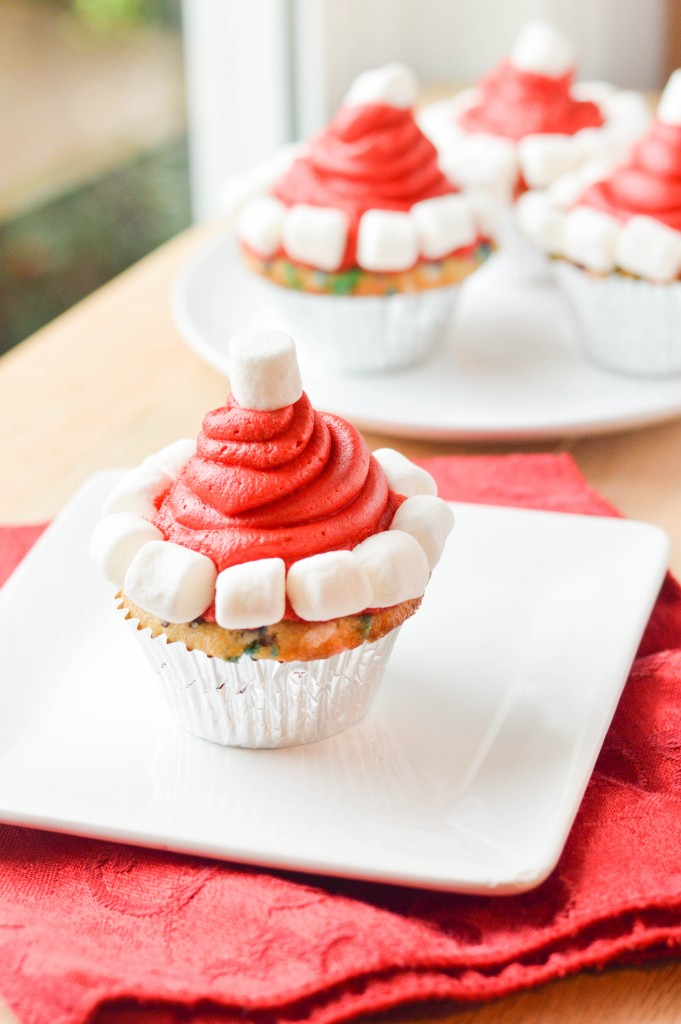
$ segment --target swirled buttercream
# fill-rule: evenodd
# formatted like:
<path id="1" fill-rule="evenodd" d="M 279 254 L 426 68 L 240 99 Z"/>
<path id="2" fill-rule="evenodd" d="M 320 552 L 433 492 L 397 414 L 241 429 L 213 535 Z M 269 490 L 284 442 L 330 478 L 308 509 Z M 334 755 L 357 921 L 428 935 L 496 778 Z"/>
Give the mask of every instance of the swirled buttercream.
<path id="1" fill-rule="evenodd" d="M 628 163 L 612 172 L 608 178 L 590 186 L 578 200 L 578 204 L 592 206 L 624 221 L 636 215 L 649 216 L 681 232 L 681 126 L 655 120 L 646 135 L 635 147 Z"/>
<path id="2" fill-rule="evenodd" d="M 288 566 L 299 560 L 325 551 L 351 549 L 368 536 L 388 528 L 402 498 L 392 491 L 379 464 L 373 459 L 359 431 L 338 416 L 314 411 L 305 393 L 295 404 L 270 412 L 242 409 L 230 394 L 226 406 L 206 414 L 196 451 L 162 501 L 153 521 L 168 540 L 208 555 L 219 571 L 238 563 L 280 556 Z M 286 617 L 294 617 L 288 608 Z"/>
<path id="3" fill-rule="evenodd" d="M 507 59 L 482 79 L 476 89 L 480 100 L 459 114 L 459 124 L 467 132 L 483 132 L 517 141 L 528 135 L 549 133 L 572 135 L 584 128 L 599 127 L 605 122 L 598 105 L 590 101 L 575 99 L 570 93 L 573 75 L 568 73 L 559 77 L 552 77 L 517 69 Z"/>
<path id="4" fill-rule="evenodd" d="M 272 189 L 274 195 L 288 206 L 300 203 L 343 210 L 348 219 L 348 235 L 341 270 L 356 266 L 356 250 L 358 227 L 361 216 L 370 209 L 408 211 L 417 202 L 457 191 L 440 170 L 435 147 L 423 134 L 417 125 L 411 110 L 380 104 L 342 107 L 327 128 L 312 139 L 305 155 L 294 162 L 288 171 Z"/>

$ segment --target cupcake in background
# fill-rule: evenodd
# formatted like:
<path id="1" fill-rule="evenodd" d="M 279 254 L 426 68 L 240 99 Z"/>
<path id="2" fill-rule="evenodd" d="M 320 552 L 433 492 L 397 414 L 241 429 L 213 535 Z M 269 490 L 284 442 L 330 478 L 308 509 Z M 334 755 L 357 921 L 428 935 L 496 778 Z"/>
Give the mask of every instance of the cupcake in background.
<path id="1" fill-rule="evenodd" d="M 662 95 L 656 115 L 647 133 L 635 146 L 629 160 L 578 193 L 553 191 L 526 194 L 518 203 L 518 223 L 529 239 L 542 251 L 557 258 L 554 265 L 560 283 L 571 300 L 582 328 L 584 351 L 592 360 L 609 369 L 637 375 L 667 375 L 681 372 L 681 114 L 681 68 L 673 73 Z"/>
<path id="2" fill-rule="evenodd" d="M 583 186 L 626 158 L 634 141 L 644 132 L 651 116 L 643 95 L 633 90 L 618 90 L 607 82 L 575 82 L 576 60 L 571 42 L 548 22 L 532 21 L 523 27 L 509 56 L 474 87 L 424 109 L 418 122 L 438 148 L 441 166 L 450 179 L 461 188 L 490 190 L 509 205 L 527 189 L 545 189 L 568 174 Z M 518 247 L 519 243 L 511 216 L 500 239 L 501 247 Z M 513 254 L 522 259 L 522 248 Z"/>
<path id="3" fill-rule="evenodd" d="M 223 407 L 206 414 L 197 443 L 185 439 L 152 456 L 123 477 L 110 496 L 91 540 L 92 557 L 118 591 L 118 604 L 160 679 L 162 690 L 181 725 L 192 733 L 228 745 L 271 748 L 322 739 L 360 719 L 374 697 L 400 626 L 416 611 L 453 523 L 451 508 L 437 497 L 434 478 L 391 448 L 371 455 L 360 433 L 340 417 L 315 411 L 302 388 L 292 339 L 276 331 L 235 336 L 230 343 L 232 393 Z"/>
<path id="4" fill-rule="evenodd" d="M 444 340 L 460 285 L 491 253 L 493 232 L 489 208 L 481 201 L 473 202 L 449 182 L 438 166 L 436 149 L 417 127 L 413 111 L 417 96 L 416 76 L 403 65 L 393 64 L 358 76 L 329 127 L 310 140 L 303 152 L 267 191 L 244 203 L 236 221 L 236 235 L 247 267 L 277 289 L 277 297 L 290 325 L 327 364 L 349 370 L 386 370 L 419 362 Z"/>

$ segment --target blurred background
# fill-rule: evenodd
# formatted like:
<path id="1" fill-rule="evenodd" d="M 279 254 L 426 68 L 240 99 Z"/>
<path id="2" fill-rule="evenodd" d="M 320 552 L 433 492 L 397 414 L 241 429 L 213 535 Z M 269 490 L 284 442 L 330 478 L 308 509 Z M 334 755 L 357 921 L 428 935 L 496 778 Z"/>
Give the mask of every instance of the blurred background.
<path id="1" fill-rule="evenodd" d="M 438 96 L 476 79 L 508 52 L 519 28 L 530 17 L 548 18 L 570 35 L 580 56 L 579 77 L 607 79 L 620 86 L 657 91 L 681 60 L 681 0 L 421 0 L 168 0 L 0 0 L 0 352 L 5 351 L 192 222 L 219 214 L 224 179 L 269 156 L 277 146 L 314 132 L 330 118 L 355 73 L 393 59 L 413 65 L 428 95 Z"/>

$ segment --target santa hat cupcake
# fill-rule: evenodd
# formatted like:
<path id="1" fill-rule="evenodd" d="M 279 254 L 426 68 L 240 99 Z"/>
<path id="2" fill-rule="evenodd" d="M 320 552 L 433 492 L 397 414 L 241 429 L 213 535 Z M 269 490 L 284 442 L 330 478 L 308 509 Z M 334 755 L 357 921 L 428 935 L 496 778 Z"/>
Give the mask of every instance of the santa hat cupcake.
<path id="1" fill-rule="evenodd" d="M 391 448 L 371 455 L 359 432 L 339 417 L 314 411 L 301 385 L 293 342 L 285 333 L 261 332 L 231 339 L 232 393 L 224 406 L 206 414 L 197 442 L 182 441 L 147 459 L 123 478 L 110 496 L 91 542 L 92 555 L 106 577 L 118 588 L 119 605 L 160 678 L 162 689 L 181 724 L 191 732 L 223 744 L 259 747 L 292 745 L 322 738 L 349 726 L 365 712 L 378 686 L 398 629 L 416 611 L 454 520 L 449 506 L 437 497 L 434 479 Z"/>
<path id="2" fill-rule="evenodd" d="M 493 229 L 488 208 L 466 197 L 442 174 L 434 145 L 422 133 L 413 117 L 418 85 L 412 72 L 403 65 L 393 64 L 358 76 L 329 127 L 310 140 L 304 151 L 266 192 L 244 203 L 235 229 L 246 265 L 274 286 L 294 327 L 332 364 L 351 369 L 385 369 L 412 364 L 428 354 L 444 337 L 460 282 L 477 269 L 490 253 Z"/>

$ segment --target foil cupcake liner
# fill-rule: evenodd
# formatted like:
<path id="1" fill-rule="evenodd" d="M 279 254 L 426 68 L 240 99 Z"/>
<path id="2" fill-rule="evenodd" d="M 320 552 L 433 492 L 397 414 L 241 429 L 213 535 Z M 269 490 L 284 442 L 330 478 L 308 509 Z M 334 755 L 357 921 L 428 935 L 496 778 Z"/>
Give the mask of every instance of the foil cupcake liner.
<path id="1" fill-rule="evenodd" d="M 681 283 L 657 284 L 615 273 L 601 277 L 595 276 L 564 260 L 553 261 L 555 276 L 572 304 L 581 329 L 581 342 L 585 356 L 603 368 L 635 376 L 666 376 L 681 373 Z"/>
<path id="2" fill-rule="evenodd" d="M 311 294 L 271 284 L 270 288 L 276 289 L 276 301 L 289 330 L 308 354 L 327 366 L 346 371 L 377 372 L 410 366 L 423 360 L 440 347 L 447 337 L 460 289 L 458 283 L 416 292 L 394 294 L 387 296 L 340 296 Z"/>
<path id="3" fill-rule="evenodd" d="M 254 660 L 246 655 L 233 663 L 208 656 L 201 651 L 189 651 L 181 642 L 168 643 L 165 636 L 153 637 L 149 629 L 138 630 L 136 620 L 128 619 L 149 662 L 157 675 L 162 693 L 177 721 L 184 729 L 200 737 L 223 745 L 254 748 L 269 748 L 299 745 L 323 739 L 347 728 L 359 720 L 368 709 L 382 680 L 386 664 L 401 626 L 372 643 L 366 643 L 329 658 L 310 661 L 282 662 L 266 659 Z"/>

